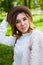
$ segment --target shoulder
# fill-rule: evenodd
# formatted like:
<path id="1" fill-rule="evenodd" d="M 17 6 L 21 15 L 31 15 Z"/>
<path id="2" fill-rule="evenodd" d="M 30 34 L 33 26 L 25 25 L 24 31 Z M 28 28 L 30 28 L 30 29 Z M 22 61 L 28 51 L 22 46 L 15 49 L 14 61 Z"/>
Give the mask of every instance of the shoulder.
<path id="1" fill-rule="evenodd" d="M 41 30 L 35 29 L 32 31 L 33 36 L 35 34 L 36 35 L 40 35 L 38 34 L 43 35 L 43 32 Z"/>
<path id="2" fill-rule="evenodd" d="M 34 33 L 42 33 L 42 31 L 38 29 L 34 29 L 33 32 Z"/>
<path id="3" fill-rule="evenodd" d="M 38 39 L 42 37 L 43 37 L 43 32 L 37 29 L 34 29 L 32 32 L 31 37 L 34 38 L 38 38 Z"/>

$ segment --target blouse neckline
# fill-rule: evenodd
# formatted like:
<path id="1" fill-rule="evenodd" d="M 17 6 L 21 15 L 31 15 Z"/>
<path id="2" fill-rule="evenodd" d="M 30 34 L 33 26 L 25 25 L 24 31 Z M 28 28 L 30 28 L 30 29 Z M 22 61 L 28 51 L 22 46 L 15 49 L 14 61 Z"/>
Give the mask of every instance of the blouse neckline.
<path id="1" fill-rule="evenodd" d="M 31 34 L 29 33 L 24 33 L 26 34 L 22 34 L 22 36 L 26 36 Z"/>

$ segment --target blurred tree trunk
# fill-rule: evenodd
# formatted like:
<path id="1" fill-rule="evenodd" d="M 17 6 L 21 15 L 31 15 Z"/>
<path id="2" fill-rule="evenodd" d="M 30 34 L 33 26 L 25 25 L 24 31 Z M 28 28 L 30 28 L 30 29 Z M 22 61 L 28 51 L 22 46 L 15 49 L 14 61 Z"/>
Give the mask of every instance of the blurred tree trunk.
<path id="1" fill-rule="evenodd" d="M 24 0 L 24 5 L 30 8 L 31 8 L 31 0 Z"/>
<path id="2" fill-rule="evenodd" d="M 27 6 L 27 0 L 24 0 L 24 5 Z"/>
<path id="3" fill-rule="evenodd" d="M 43 9 L 43 0 L 39 0 L 38 3 L 38 4 L 42 11 Z"/>
<path id="4" fill-rule="evenodd" d="M 31 8 L 31 0 L 28 0 L 28 7 Z"/>

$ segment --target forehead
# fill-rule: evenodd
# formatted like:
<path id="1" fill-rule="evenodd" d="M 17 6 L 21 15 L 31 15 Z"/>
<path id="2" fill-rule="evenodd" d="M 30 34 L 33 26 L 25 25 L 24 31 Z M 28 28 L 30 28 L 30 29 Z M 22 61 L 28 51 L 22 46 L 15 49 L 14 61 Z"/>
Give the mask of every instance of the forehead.
<path id="1" fill-rule="evenodd" d="M 21 19 L 25 17 L 27 18 L 26 14 L 23 12 L 18 14 L 16 19 Z"/>

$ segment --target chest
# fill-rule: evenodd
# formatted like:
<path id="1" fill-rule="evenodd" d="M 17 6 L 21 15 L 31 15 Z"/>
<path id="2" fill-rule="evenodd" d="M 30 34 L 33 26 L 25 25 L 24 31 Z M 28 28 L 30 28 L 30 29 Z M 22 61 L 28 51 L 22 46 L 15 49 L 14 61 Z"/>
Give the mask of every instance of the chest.
<path id="1" fill-rule="evenodd" d="M 23 37 L 17 40 L 16 45 L 15 43 L 15 48 L 14 49 L 15 53 L 20 55 L 21 53 L 22 55 L 25 50 L 27 45 L 29 45 L 30 47 L 29 39 L 28 35 L 27 37 Z"/>

